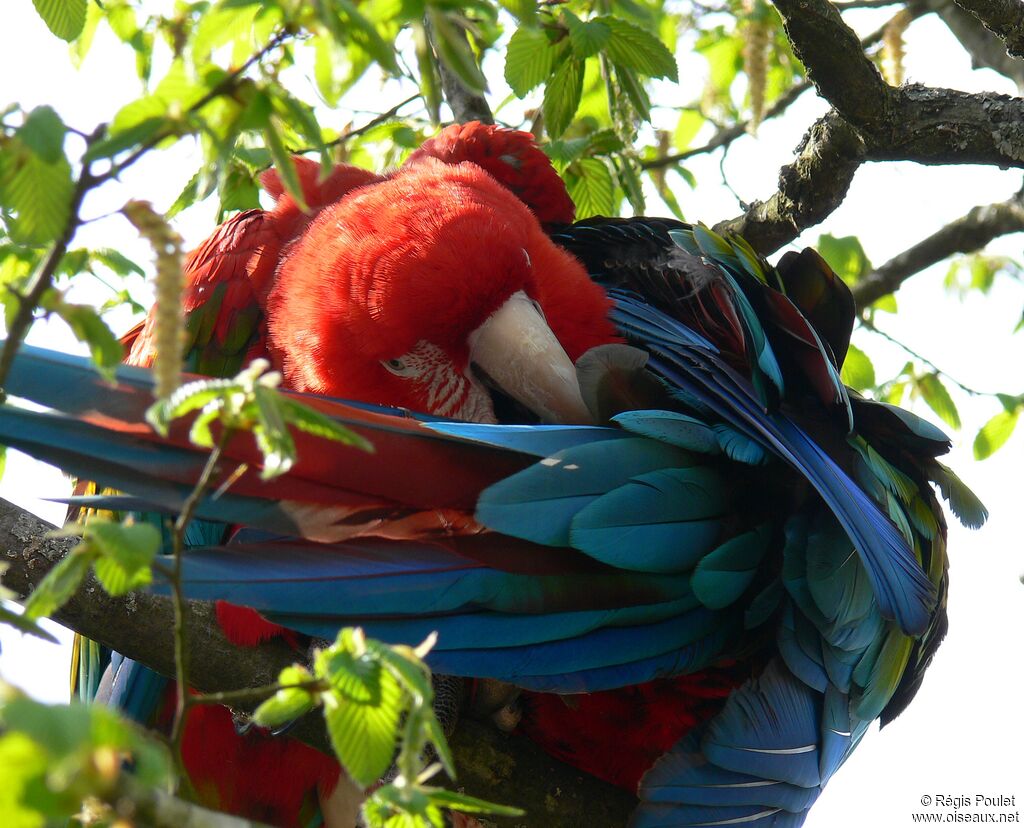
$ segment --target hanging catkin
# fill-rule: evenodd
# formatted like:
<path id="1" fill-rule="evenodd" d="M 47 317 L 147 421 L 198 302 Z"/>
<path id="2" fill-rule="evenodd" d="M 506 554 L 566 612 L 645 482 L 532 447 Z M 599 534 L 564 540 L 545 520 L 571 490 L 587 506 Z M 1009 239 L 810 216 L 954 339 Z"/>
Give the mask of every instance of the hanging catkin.
<path id="1" fill-rule="evenodd" d="M 132 200 L 123 207 L 122 212 L 150 244 L 155 252 L 156 271 L 154 376 L 156 384 L 155 394 L 159 399 L 169 396 L 179 386 L 182 363 L 182 346 L 184 338 L 184 319 L 181 305 L 182 285 L 182 240 L 162 215 L 156 212 L 149 202 Z"/>

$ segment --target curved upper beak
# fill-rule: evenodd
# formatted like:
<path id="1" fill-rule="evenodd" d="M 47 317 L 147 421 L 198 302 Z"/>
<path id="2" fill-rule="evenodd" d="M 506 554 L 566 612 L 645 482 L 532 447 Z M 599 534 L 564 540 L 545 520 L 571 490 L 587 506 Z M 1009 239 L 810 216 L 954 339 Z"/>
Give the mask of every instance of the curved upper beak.
<path id="1" fill-rule="evenodd" d="M 517 291 L 469 337 L 470 360 L 479 366 L 504 392 L 537 414 L 545 423 L 589 424 L 594 421 L 583 401 L 573 364 L 531 299 L 522 291 Z"/>

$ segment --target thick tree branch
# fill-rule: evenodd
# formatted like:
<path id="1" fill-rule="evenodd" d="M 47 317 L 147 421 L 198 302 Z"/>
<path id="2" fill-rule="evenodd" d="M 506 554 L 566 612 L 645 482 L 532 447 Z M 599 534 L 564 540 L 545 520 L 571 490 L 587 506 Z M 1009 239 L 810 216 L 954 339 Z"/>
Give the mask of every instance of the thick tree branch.
<path id="1" fill-rule="evenodd" d="M 572 825 L 605 826 L 624 825 L 636 801 L 630 794 L 553 760 L 527 739 L 503 734 L 490 725 L 467 721 L 460 723 L 452 739 L 459 775 L 457 783 L 471 794 L 525 808 L 529 814 L 506 823 L 531 826 Z M 112 598 L 91 578 L 55 617 L 57 621 L 168 676 L 174 676 L 173 610 L 170 599 L 137 592 L 121 598 Z M 277 640 L 250 649 L 233 646 L 219 629 L 211 603 L 189 602 L 188 607 L 190 679 L 197 690 L 208 692 L 231 691 L 275 683 L 282 668 L 305 659 L 306 655 Z M 54 527 L 4 500 L 0 500 L 0 562 L 11 564 L 1 579 L 4 585 L 25 597 L 78 539 L 44 537 Z M 314 713 L 299 720 L 287 734 L 325 752 L 330 752 L 321 716 Z M 259 702 L 252 699 L 237 704 L 238 711 L 251 711 Z"/>
<path id="2" fill-rule="evenodd" d="M 924 269 L 956 253 L 972 252 L 980 249 L 999 236 L 1024 230 L 1024 201 L 1019 193 L 1007 201 L 974 207 L 965 215 L 883 264 L 851 288 L 859 308 L 864 308 L 883 296 L 896 291 L 907 279 Z"/>
<path id="3" fill-rule="evenodd" d="M 876 66 L 865 56 L 860 39 L 843 20 L 838 10 L 826 0 L 775 0 L 775 6 L 782 16 L 786 33 L 797 55 L 804 64 L 809 77 L 821 95 L 852 125 L 863 128 L 886 122 L 890 119 L 889 102 L 893 89 L 885 83 Z"/>
<path id="4" fill-rule="evenodd" d="M 970 55 L 973 68 L 989 68 L 1013 80 L 1020 91 L 1024 93 L 1024 61 L 1008 56 L 1004 42 L 991 33 L 974 17 L 960 8 L 951 0 L 928 0 L 929 6 L 946 25 Z"/>
<path id="5" fill-rule="evenodd" d="M 1024 59 L 1024 4 L 1018 0 L 956 0 L 957 5 L 967 11 L 982 23 L 985 27 L 1003 40 L 1010 55 Z"/>
<path id="6" fill-rule="evenodd" d="M 811 128 L 798 149 L 798 159 L 781 170 L 779 191 L 766 201 L 755 202 L 742 216 L 719 224 L 716 229 L 742 233 L 759 252 L 767 254 L 792 240 L 805 228 L 819 222 L 842 202 L 858 165 L 864 161 L 908 160 L 926 164 L 978 163 L 1006 167 L 1024 167 L 1024 99 L 987 93 L 979 94 L 913 85 L 894 88 L 887 85 L 867 58 L 854 33 L 827 0 L 779 0 L 776 4 L 785 21 L 787 33 L 817 89 L 835 108 Z"/>
<path id="7" fill-rule="evenodd" d="M 804 137 L 795 160 L 780 171 L 779 191 L 765 201 L 756 201 L 739 217 L 717 224 L 714 229 L 718 232 L 741 234 L 759 253 L 767 254 L 790 242 L 805 228 L 821 221 L 837 208 L 842 201 L 857 169 L 865 158 L 866 149 L 863 141 L 854 129 L 833 110 L 815 123 Z"/>

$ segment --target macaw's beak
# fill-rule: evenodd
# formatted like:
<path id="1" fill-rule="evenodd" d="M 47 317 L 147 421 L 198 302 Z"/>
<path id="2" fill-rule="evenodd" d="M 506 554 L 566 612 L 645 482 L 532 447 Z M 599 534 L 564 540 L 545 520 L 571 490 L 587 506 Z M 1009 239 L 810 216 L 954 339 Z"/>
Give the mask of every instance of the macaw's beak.
<path id="1" fill-rule="evenodd" d="M 590 424 L 593 418 L 583 402 L 573 364 L 534 303 L 523 291 L 517 291 L 469 337 L 470 358 L 500 390 L 531 410 L 547 423 Z"/>

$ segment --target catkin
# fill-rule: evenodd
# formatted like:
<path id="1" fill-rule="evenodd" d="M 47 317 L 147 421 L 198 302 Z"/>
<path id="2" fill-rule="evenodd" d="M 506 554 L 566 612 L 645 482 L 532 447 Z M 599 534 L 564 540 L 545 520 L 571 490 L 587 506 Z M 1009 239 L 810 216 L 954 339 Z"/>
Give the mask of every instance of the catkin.
<path id="1" fill-rule="evenodd" d="M 881 62 L 883 76 L 888 83 L 894 86 L 898 86 L 904 82 L 904 61 L 905 51 L 904 34 L 913 19 L 912 15 L 907 9 L 903 9 L 894 16 L 884 27 L 882 39 Z"/>
<path id="2" fill-rule="evenodd" d="M 185 334 L 181 300 L 183 286 L 182 265 L 182 238 L 176 233 L 163 216 L 156 212 L 149 202 L 132 200 L 125 205 L 122 212 L 154 249 L 156 269 L 155 294 L 155 352 L 153 366 L 156 386 L 155 395 L 159 398 L 165 398 L 174 392 L 180 383 L 183 343 Z"/>
<path id="3" fill-rule="evenodd" d="M 748 16 L 744 29 L 744 47 L 743 51 L 744 71 L 748 79 L 748 92 L 750 103 L 750 131 L 755 133 L 764 116 L 770 32 L 767 10 L 761 0 L 746 0 L 744 6 Z"/>

